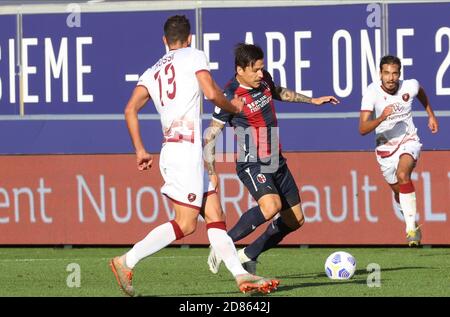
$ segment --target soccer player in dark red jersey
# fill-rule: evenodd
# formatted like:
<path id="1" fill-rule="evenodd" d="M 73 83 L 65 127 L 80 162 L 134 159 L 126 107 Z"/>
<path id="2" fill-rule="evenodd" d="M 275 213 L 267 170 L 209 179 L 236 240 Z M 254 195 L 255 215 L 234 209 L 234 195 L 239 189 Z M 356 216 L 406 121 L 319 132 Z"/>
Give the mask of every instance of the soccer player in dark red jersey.
<path id="1" fill-rule="evenodd" d="M 301 227 L 305 223 L 300 201 L 299 190 L 282 154 L 281 147 L 278 142 L 278 124 L 273 99 L 281 101 L 313 104 L 317 106 L 328 103 L 336 104 L 340 102 L 333 96 L 324 96 L 316 98 L 311 98 L 286 88 L 278 86 L 274 83 L 271 76 L 264 68 L 264 54 L 261 48 L 255 45 L 241 43 L 235 47 L 235 76 L 225 87 L 224 92 L 228 100 L 238 96 L 245 104 L 242 111 L 237 114 L 230 113 L 216 107 L 210 126 L 206 134 L 204 153 L 212 183 L 217 185 L 217 177 L 215 169 L 215 140 L 227 123 L 234 127 L 238 142 L 238 152 L 236 166 L 237 174 L 258 204 L 244 213 L 236 224 L 228 233 L 235 243 L 251 233 L 260 225 L 273 219 L 272 223 L 267 227 L 266 231 L 251 244 L 238 252 L 241 261 L 246 270 L 254 274 L 256 270 L 256 260 L 261 253 L 277 245 L 285 236 Z M 212 249 L 208 258 L 209 269 L 214 273 L 218 272 L 221 260 Z"/>

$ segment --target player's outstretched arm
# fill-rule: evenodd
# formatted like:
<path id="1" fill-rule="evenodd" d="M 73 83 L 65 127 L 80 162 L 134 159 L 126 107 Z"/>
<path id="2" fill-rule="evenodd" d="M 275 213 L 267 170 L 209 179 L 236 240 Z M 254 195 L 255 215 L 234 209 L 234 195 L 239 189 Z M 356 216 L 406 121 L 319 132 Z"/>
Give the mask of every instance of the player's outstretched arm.
<path id="1" fill-rule="evenodd" d="M 426 112 L 427 112 L 429 120 L 428 121 L 428 126 L 432 133 L 437 133 L 438 131 L 438 122 L 436 117 L 429 102 L 429 100 L 422 86 L 421 88 L 420 86 L 417 97 L 421 103 L 424 107 Z"/>
<path id="2" fill-rule="evenodd" d="M 335 105 L 341 102 L 335 97 L 333 96 L 321 96 L 323 97 L 313 98 L 312 99 L 312 103 L 316 105 L 320 105 L 328 103 Z"/>
<path id="3" fill-rule="evenodd" d="M 321 105 L 327 103 L 338 104 L 339 100 L 333 96 L 324 96 L 316 98 L 312 98 L 296 92 L 287 88 L 282 87 L 278 86 L 275 90 L 275 92 L 273 95 L 274 98 L 281 101 L 301 103 L 307 103 L 317 105 Z"/>
<path id="4" fill-rule="evenodd" d="M 134 90 L 126 106 L 125 111 L 125 118 L 130 136 L 132 140 L 133 145 L 135 149 L 137 162 L 137 166 L 139 170 L 145 170 L 150 168 L 152 163 L 152 156 L 146 151 L 144 146 L 142 140 L 140 132 L 138 116 L 138 112 L 142 109 L 150 98 L 150 97 L 146 88 L 142 86 L 137 86 Z"/>
<path id="5" fill-rule="evenodd" d="M 206 98 L 212 102 L 217 106 L 222 109 L 228 112 L 235 114 L 241 112 L 244 103 L 240 100 L 235 97 L 231 102 L 225 97 L 222 91 L 216 83 L 208 71 L 201 71 L 196 74 L 198 81 L 202 91 Z"/>

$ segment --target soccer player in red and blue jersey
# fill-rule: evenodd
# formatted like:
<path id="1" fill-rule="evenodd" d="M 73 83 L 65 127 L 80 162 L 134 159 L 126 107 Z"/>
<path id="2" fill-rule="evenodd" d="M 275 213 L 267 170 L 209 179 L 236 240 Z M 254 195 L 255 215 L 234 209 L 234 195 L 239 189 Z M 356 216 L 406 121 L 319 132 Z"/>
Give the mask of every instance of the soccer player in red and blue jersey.
<path id="1" fill-rule="evenodd" d="M 340 102 L 333 96 L 325 96 L 317 98 L 311 98 L 289 89 L 278 86 L 274 83 L 271 76 L 264 68 L 264 54 L 261 48 L 255 45 L 241 43 L 235 47 L 235 66 L 236 74 L 226 86 L 224 92 L 228 99 L 232 99 L 236 96 L 245 102 L 241 113 L 233 114 L 216 107 L 211 123 L 206 135 L 204 152 L 210 178 L 213 184 L 217 185 L 217 176 L 215 170 L 215 140 L 227 123 L 233 127 L 238 140 L 238 152 L 236 166 L 237 174 L 258 204 L 244 213 L 236 224 L 228 233 L 234 242 L 238 241 L 249 235 L 260 225 L 274 219 L 263 234 L 248 246 L 238 252 L 241 261 L 248 272 L 256 273 L 256 260 L 261 253 L 277 245 L 285 236 L 301 227 L 305 223 L 300 201 L 299 190 L 282 154 L 278 139 L 278 124 L 273 99 L 281 101 L 321 105 L 327 103 L 336 104 Z M 209 269 L 217 274 L 221 260 L 211 248 L 208 260 Z"/>

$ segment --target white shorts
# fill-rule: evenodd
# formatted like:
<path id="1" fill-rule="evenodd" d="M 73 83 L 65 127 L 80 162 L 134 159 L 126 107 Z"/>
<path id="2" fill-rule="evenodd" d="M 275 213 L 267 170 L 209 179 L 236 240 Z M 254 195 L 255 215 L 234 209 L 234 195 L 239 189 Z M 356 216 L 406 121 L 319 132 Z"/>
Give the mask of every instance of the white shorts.
<path id="1" fill-rule="evenodd" d="M 165 195 L 173 201 L 178 204 L 200 210 L 203 200 L 204 194 L 215 190 L 209 182 L 208 176 L 204 169 L 204 166 L 201 147 L 190 143 L 184 142 L 182 143 L 167 143 L 162 147 L 159 164 L 161 174 L 165 182 L 161 189 L 161 193 Z"/>
<path id="2" fill-rule="evenodd" d="M 398 182 L 396 174 L 400 157 L 403 154 L 408 154 L 413 157 L 416 162 L 418 159 L 422 145 L 419 141 L 414 140 L 410 140 L 403 144 L 391 155 L 383 158 L 379 155 L 377 155 L 377 160 L 380 166 L 380 168 L 385 179 L 389 184 L 394 184 Z"/>

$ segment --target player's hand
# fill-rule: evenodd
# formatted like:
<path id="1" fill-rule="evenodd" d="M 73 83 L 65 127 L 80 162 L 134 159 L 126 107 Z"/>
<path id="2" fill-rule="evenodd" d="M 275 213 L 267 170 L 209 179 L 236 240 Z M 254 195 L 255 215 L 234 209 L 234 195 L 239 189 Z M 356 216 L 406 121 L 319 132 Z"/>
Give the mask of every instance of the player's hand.
<path id="1" fill-rule="evenodd" d="M 241 112 L 245 104 L 244 104 L 243 100 L 238 97 L 238 95 L 234 95 L 234 98 L 230 101 L 233 105 L 235 108 L 235 112 L 236 114 Z"/>
<path id="2" fill-rule="evenodd" d="M 315 105 L 321 105 L 327 103 L 331 103 L 334 105 L 335 105 L 341 102 L 336 98 L 333 96 L 323 96 L 321 97 L 315 98 L 311 98 L 311 102 Z"/>
<path id="3" fill-rule="evenodd" d="M 218 178 L 217 174 L 213 173 L 214 174 L 209 174 L 209 179 L 212 185 L 217 192 L 218 188 Z"/>
<path id="4" fill-rule="evenodd" d="M 430 116 L 428 122 L 428 126 L 429 128 L 432 133 L 437 133 L 438 131 L 438 122 L 435 116 L 433 115 L 434 116 Z"/>
<path id="5" fill-rule="evenodd" d="M 145 151 L 140 151 L 136 153 L 137 166 L 138 170 L 140 170 L 141 171 L 150 169 L 152 165 L 153 159 L 152 155 L 147 152 L 144 150 Z"/>
<path id="6" fill-rule="evenodd" d="M 380 117 L 381 117 L 382 122 L 383 121 L 388 117 L 394 112 L 394 108 L 391 104 L 390 106 L 385 107 Z"/>

